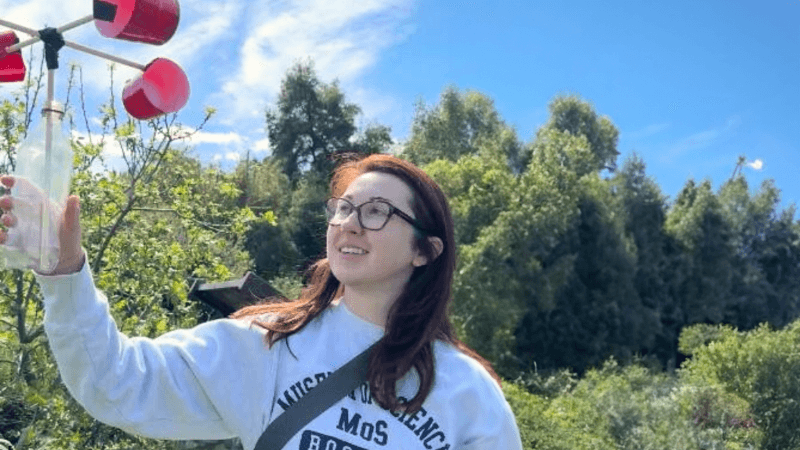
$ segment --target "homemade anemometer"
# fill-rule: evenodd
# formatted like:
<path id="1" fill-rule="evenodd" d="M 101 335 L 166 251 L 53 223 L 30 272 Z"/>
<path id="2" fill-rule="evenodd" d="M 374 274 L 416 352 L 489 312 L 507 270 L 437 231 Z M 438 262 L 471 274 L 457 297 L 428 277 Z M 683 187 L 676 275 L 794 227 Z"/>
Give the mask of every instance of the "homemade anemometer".
<path id="1" fill-rule="evenodd" d="M 64 109 L 54 98 L 54 81 L 59 52 L 64 46 L 141 70 L 141 74 L 123 87 L 122 99 L 126 112 L 136 119 L 144 120 L 179 111 L 186 103 L 189 95 L 189 79 L 177 63 L 165 58 L 156 58 L 146 66 L 63 39 L 64 32 L 93 21 L 101 34 L 106 37 L 158 45 L 166 43 L 176 31 L 179 20 L 179 0 L 93 0 L 93 14 L 58 27 L 35 30 L 0 19 L 0 25 L 32 36 L 21 43 L 14 30 L 0 33 L 0 82 L 16 82 L 25 80 L 26 68 L 21 53 L 22 48 L 40 42 L 44 43 L 45 60 L 48 70 L 47 97 L 42 112 L 42 120 L 17 148 L 13 166 L 14 186 L 10 189 L 14 200 L 13 214 L 17 225 L 7 228 L 5 241 L 0 246 L 0 267 L 15 268 L 31 268 L 42 273 L 50 273 L 56 269 L 59 259 L 58 229 L 69 193 L 73 162 L 71 143 L 61 132 L 61 121 Z"/>
<path id="2" fill-rule="evenodd" d="M 175 62 L 165 58 L 158 58 L 145 65 L 140 64 L 75 43 L 64 40 L 62 33 L 93 21 L 101 34 L 106 37 L 158 45 L 166 43 L 176 31 L 179 20 L 179 6 L 177 0 L 93 0 L 93 14 L 66 24 L 58 28 L 31 29 L 0 19 L 0 25 L 30 35 L 30 39 L 20 42 L 14 31 L 0 33 L 0 82 L 24 81 L 26 70 L 20 49 L 41 41 L 45 44 L 45 55 L 48 71 L 48 104 L 54 100 L 54 72 L 58 67 L 58 51 L 65 46 L 140 70 L 142 74 L 124 87 L 122 97 L 125 110 L 136 119 L 150 119 L 166 113 L 177 112 L 186 104 L 189 94 L 189 83 L 186 74 Z"/>

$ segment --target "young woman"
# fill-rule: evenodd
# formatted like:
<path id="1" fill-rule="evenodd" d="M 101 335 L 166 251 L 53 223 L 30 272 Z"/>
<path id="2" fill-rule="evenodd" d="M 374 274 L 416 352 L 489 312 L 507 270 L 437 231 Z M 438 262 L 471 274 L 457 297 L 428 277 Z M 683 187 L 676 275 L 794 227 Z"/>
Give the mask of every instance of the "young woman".
<path id="1" fill-rule="evenodd" d="M 106 298 L 95 288 L 81 248 L 77 198 L 69 199 L 60 236 L 62 261 L 52 275 L 37 275 L 45 297 L 45 327 L 63 379 L 72 394 L 97 419 L 139 435 L 170 439 L 221 439 L 240 436 L 245 449 L 252 449 L 267 425 L 334 371 L 376 342 L 369 360 L 367 382 L 307 424 L 286 444 L 285 449 L 321 450 L 370 449 L 470 449 L 493 450 L 522 448 L 514 416 L 502 394 L 500 381 L 488 363 L 456 339 L 447 316 L 455 261 L 452 217 L 441 189 L 418 167 L 389 155 L 374 155 L 338 167 L 331 183 L 332 198 L 327 202 L 327 257 L 311 267 L 310 282 L 296 301 L 257 305 L 238 312 L 234 318 L 208 322 L 190 330 L 176 330 L 153 340 L 127 337 L 119 333 L 109 313 Z M 13 226 L 13 198 L 0 199 L 5 224 Z M 1 181 L 8 186 L 14 181 L 7 176 Z"/>

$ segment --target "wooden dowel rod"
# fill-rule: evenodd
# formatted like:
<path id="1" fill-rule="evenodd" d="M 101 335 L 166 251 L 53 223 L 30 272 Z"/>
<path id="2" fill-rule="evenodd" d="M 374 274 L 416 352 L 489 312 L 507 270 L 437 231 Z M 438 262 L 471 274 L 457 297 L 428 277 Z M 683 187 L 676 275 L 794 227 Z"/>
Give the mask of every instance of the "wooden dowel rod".
<path id="1" fill-rule="evenodd" d="M 78 44 L 69 41 L 65 41 L 65 45 L 71 48 L 96 56 L 134 68 L 139 69 L 137 70 L 145 71 L 146 66 L 126 59 L 122 58 L 97 50 Z"/>
<path id="2" fill-rule="evenodd" d="M 72 42 L 65 40 L 65 45 L 71 48 L 137 69 L 141 71 L 145 70 L 146 66 L 126 59 L 122 58 Z M 25 27 L 0 19 L 0 25 L 18 31 L 35 36 L 27 40 L 6 48 L 6 53 L 12 53 L 17 51 L 24 47 L 35 43 L 41 41 L 38 31 Z M 61 32 L 80 26 L 93 20 L 93 16 L 90 15 L 83 18 L 76 20 L 56 29 Z"/>
<path id="3" fill-rule="evenodd" d="M 0 25 L 6 26 L 13 29 L 32 35 L 33 37 L 27 40 L 18 43 L 5 49 L 7 53 L 13 53 L 25 47 L 41 41 L 38 31 L 19 26 L 6 21 L 0 20 Z M 90 15 L 64 25 L 55 30 L 60 33 L 77 27 L 90 22 L 95 18 L 91 15 Z"/>

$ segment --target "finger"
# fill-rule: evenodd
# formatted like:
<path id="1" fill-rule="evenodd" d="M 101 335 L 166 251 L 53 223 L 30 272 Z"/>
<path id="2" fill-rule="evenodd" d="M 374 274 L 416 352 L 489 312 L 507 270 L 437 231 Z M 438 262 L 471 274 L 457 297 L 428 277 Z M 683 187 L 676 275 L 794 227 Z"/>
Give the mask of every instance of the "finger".
<path id="1" fill-rule="evenodd" d="M 13 187 L 15 180 L 14 176 L 8 175 L 2 175 L 4 176 L 0 176 L 0 183 L 1 183 L 8 188 L 9 188 Z"/>
<path id="2" fill-rule="evenodd" d="M 67 203 L 63 215 L 63 222 L 60 227 L 59 232 L 59 243 L 60 247 L 59 256 L 59 262 L 56 268 L 51 274 L 64 274 L 73 273 L 79 271 L 83 265 L 85 260 L 84 252 L 81 247 L 81 232 L 79 216 L 80 210 L 79 198 L 73 194 L 67 199 Z"/>
<path id="3" fill-rule="evenodd" d="M 5 213 L 7 214 L 3 214 L 0 218 L 0 222 L 2 222 L 2 225 L 8 227 L 12 227 L 16 225 L 17 221 L 16 217 L 11 214 Z"/>
<path id="4" fill-rule="evenodd" d="M 13 202 L 11 197 L 7 195 L 0 197 L 0 209 L 7 211 L 11 210 Z"/>
<path id="5" fill-rule="evenodd" d="M 72 195 L 67 198 L 64 215 L 65 223 L 69 224 L 71 229 L 79 229 L 80 221 L 79 223 L 80 213 L 80 201 L 79 197 L 75 195 Z"/>
<path id="6" fill-rule="evenodd" d="M 67 200 L 64 215 L 64 225 L 61 231 L 62 235 L 60 236 L 61 246 L 61 251 L 65 257 L 69 257 L 82 252 L 81 245 L 80 212 L 80 202 L 78 196 L 72 195 Z"/>

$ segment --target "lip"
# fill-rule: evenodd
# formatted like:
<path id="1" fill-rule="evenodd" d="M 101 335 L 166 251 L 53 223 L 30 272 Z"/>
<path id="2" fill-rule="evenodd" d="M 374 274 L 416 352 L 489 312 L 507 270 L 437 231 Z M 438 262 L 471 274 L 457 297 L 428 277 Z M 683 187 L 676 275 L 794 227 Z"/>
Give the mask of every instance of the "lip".
<path id="1" fill-rule="evenodd" d="M 337 246 L 336 249 L 337 254 L 340 260 L 345 261 L 356 261 L 361 259 L 365 257 L 369 254 L 369 251 L 365 249 L 361 246 L 353 244 L 343 244 Z M 360 254 L 343 253 L 340 249 L 344 247 L 354 247 L 363 249 L 366 253 Z"/>
<path id="2" fill-rule="evenodd" d="M 366 254 L 347 254 L 340 252 L 338 252 L 338 256 L 340 260 L 347 261 L 355 261 L 363 258 L 368 255 Z"/>
<path id="3" fill-rule="evenodd" d="M 340 244 L 335 247 L 338 253 L 345 255 L 352 256 L 363 256 L 369 253 L 369 250 L 363 246 L 357 244 L 351 243 L 344 243 Z M 346 254 L 342 252 L 341 253 L 341 249 L 347 247 L 353 247 L 358 248 L 364 250 L 365 253 L 361 255 L 350 254 Z"/>

